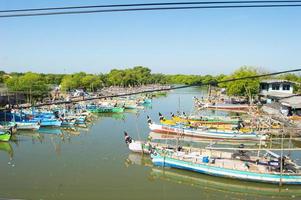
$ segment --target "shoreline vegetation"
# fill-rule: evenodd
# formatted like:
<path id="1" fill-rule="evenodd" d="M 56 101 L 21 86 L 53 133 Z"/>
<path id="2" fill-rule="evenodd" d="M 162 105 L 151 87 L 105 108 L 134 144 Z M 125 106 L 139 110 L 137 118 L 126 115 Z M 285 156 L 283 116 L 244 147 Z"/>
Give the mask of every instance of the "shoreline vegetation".
<path id="1" fill-rule="evenodd" d="M 63 95 L 71 92 L 75 90 L 80 89 L 85 92 L 96 93 L 102 90 L 108 91 L 113 90 L 122 92 L 127 89 L 120 89 L 123 88 L 135 88 L 144 87 L 148 85 L 159 85 L 163 86 L 176 84 L 180 85 L 203 84 L 212 84 L 215 86 L 226 88 L 227 94 L 233 96 L 255 97 L 259 91 L 259 86 L 260 78 L 252 79 L 242 80 L 215 85 L 213 84 L 219 81 L 250 76 L 258 75 L 262 73 L 258 68 L 246 66 L 241 67 L 229 75 L 222 74 L 214 76 L 210 75 L 193 75 L 177 74 L 173 75 L 157 73 L 152 73 L 149 68 L 140 66 L 126 69 L 112 69 L 108 74 L 91 74 L 83 72 L 68 74 L 49 74 L 29 72 L 23 73 L 16 72 L 8 73 L 0 70 L 0 83 L 2 87 L 0 92 L 3 94 L 18 95 L 22 95 L 26 102 L 37 102 L 52 96 L 54 91 L 59 91 L 59 94 L 54 95 Z M 301 76 L 298 74 L 284 74 L 284 75 L 273 77 L 274 80 L 278 78 L 301 83 Z M 295 88 L 295 91 L 299 92 L 299 88 Z"/>

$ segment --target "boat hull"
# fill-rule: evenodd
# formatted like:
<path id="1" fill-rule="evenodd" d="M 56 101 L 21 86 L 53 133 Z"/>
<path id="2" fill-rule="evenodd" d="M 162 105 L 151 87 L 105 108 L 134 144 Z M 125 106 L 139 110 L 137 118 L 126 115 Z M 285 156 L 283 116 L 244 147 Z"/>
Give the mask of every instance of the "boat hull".
<path id="1" fill-rule="evenodd" d="M 6 142 L 10 140 L 11 136 L 11 135 L 8 131 L 6 132 L 0 132 L 0 141 Z"/>
<path id="2" fill-rule="evenodd" d="M 167 126 L 155 124 L 149 124 L 149 128 L 154 132 L 159 133 L 166 133 L 178 135 L 183 135 L 191 137 L 205 138 L 220 139 L 243 140 L 262 141 L 263 141 L 267 139 L 268 138 L 264 135 L 258 135 L 254 133 L 239 133 L 235 132 L 219 131 L 214 131 L 197 129 L 181 128 L 177 127 Z"/>
<path id="3" fill-rule="evenodd" d="M 266 183 L 279 184 L 281 181 L 281 184 L 290 184 L 301 185 L 301 175 L 291 175 L 276 173 L 278 174 L 263 174 L 246 171 L 237 170 L 233 169 L 228 169 L 217 167 L 211 166 L 208 164 L 196 164 L 189 162 L 178 160 L 168 157 L 164 157 L 158 154 L 151 154 L 152 162 L 157 166 L 162 166 L 192 171 L 199 173 L 215 176 L 229 178 L 242 180 L 247 181 L 262 182 Z"/>
<path id="4" fill-rule="evenodd" d="M 17 126 L 17 130 L 37 130 L 41 127 L 40 126 L 38 123 L 26 122 L 16 122 Z"/>

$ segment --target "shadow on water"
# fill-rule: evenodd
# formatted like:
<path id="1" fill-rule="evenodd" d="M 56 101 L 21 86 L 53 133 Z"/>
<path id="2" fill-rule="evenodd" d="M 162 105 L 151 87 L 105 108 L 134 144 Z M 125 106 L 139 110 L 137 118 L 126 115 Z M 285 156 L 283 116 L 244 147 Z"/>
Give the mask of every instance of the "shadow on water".
<path id="1" fill-rule="evenodd" d="M 136 153 L 130 153 L 125 161 L 125 164 L 128 168 L 132 165 L 139 165 L 151 168 L 151 170 L 148 175 L 148 179 L 152 181 L 161 180 L 165 182 L 172 182 L 181 185 L 186 185 L 198 188 L 201 193 L 206 193 L 209 195 L 217 195 L 219 192 L 218 196 L 226 196 L 233 195 L 232 198 L 236 197 L 239 199 L 243 197 L 264 199 L 279 199 L 283 200 L 288 199 L 294 199 L 301 196 L 301 192 L 300 187 L 296 186 L 285 186 L 279 187 L 278 185 L 258 183 L 249 182 L 245 181 L 233 180 L 225 178 L 215 177 L 207 175 L 186 171 L 178 169 L 157 167 L 153 166 L 152 162 L 149 156 Z"/>

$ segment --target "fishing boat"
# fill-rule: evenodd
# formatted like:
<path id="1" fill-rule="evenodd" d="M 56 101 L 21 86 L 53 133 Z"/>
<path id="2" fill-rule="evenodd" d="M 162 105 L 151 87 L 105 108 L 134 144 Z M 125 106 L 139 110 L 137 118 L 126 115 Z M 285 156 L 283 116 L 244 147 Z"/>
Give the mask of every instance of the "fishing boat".
<path id="1" fill-rule="evenodd" d="M 0 130 L 0 141 L 6 142 L 9 141 L 12 135 L 10 132 L 11 131 L 5 130 Z"/>
<path id="2" fill-rule="evenodd" d="M 37 130 L 41 127 L 40 126 L 39 122 L 32 122 L 24 121 L 22 122 L 15 122 L 17 126 L 17 130 Z"/>
<path id="3" fill-rule="evenodd" d="M 208 145 L 215 144 L 221 144 L 231 146 L 239 144 L 243 142 L 244 142 L 244 145 L 249 146 L 254 146 L 258 145 L 258 141 L 248 141 L 226 139 L 228 140 L 221 139 L 203 138 L 201 138 L 191 137 L 183 135 L 178 135 L 166 133 L 160 133 L 150 132 L 149 134 L 149 138 L 153 141 L 159 142 L 166 141 L 173 141 L 174 145 L 177 142 L 185 142 L 186 145 L 191 144 L 189 143 L 202 144 Z M 260 145 L 264 146 L 267 144 L 266 141 L 261 141 Z"/>
<path id="4" fill-rule="evenodd" d="M 124 104 L 123 108 L 124 107 L 126 109 L 137 109 L 138 108 L 137 104 Z"/>
<path id="5" fill-rule="evenodd" d="M 57 119 L 45 118 L 34 118 L 36 119 L 30 121 L 35 122 L 39 122 L 41 127 L 60 127 L 62 123 L 63 122 Z"/>
<path id="6" fill-rule="evenodd" d="M 224 124 L 229 124 L 236 125 L 241 122 L 242 122 L 242 119 L 237 117 L 233 118 L 234 117 L 218 116 L 213 116 L 195 115 L 190 115 L 188 116 L 184 113 L 183 115 L 179 115 L 177 116 L 173 114 L 172 115 L 172 120 L 178 122 L 187 122 L 194 123 L 213 124 L 219 124 L 217 125 Z"/>
<path id="7" fill-rule="evenodd" d="M 230 124 L 217 123 L 204 121 L 200 121 L 198 122 L 186 120 L 187 121 L 182 120 L 180 121 L 176 120 L 176 121 L 172 119 L 171 120 L 167 119 L 164 119 L 160 120 L 160 123 L 164 125 L 175 125 L 180 124 L 196 128 L 201 127 L 205 127 L 213 129 L 230 130 L 232 130 L 238 128 L 238 125 Z"/>
<path id="8" fill-rule="evenodd" d="M 267 140 L 267 136 L 262 134 L 257 134 L 253 132 L 247 133 L 243 133 L 238 131 L 226 130 L 218 130 L 202 128 L 192 128 L 181 125 L 172 126 L 156 124 L 152 122 L 153 123 L 149 123 L 149 127 L 152 132 L 163 133 L 167 133 L 171 134 L 187 136 L 192 137 L 202 138 L 223 139 L 239 140 L 262 141 Z"/>
<path id="9" fill-rule="evenodd" d="M 120 113 L 124 112 L 124 108 L 120 107 L 106 106 L 101 106 L 97 107 L 89 109 L 88 110 L 93 113 Z"/>
<path id="10" fill-rule="evenodd" d="M 76 122 L 76 119 L 66 119 L 62 120 L 61 126 L 64 127 L 71 127 L 75 126 Z"/>
<path id="11" fill-rule="evenodd" d="M 235 199 L 245 199 L 246 196 L 251 199 L 269 199 L 286 200 L 292 198 L 297 199 L 301 197 L 301 192 L 298 185 L 294 186 L 292 185 L 281 188 L 270 184 L 261 184 L 253 182 L 231 180 L 207 175 L 203 174 L 195 173 L 179 169 L 171 168 L 169 169 L 154 167 L 152 161 L 150 157 L 143 154 L 130 153 L 125 160 L 125 164 L 128 168 L 133 165 L 139 165 L 151 169 L 150 174 L 146 175 L 153 180 L 171 182 L 175 184 L 184 185 L 197 188 L 201 192 L 199 193 L 206 194 L 207 199 L 217 199 L 217 194 L 221 194 L 218 196 L 230 196 Z"/>
<path id="12" fill-rule="evenodd" d="M 265 157 L 238 155 L 238 160 L 236 153 L 222 151 L 218 151 L 206 149 L 202 149 L 201 151 L 195 152 L 174 151 L 170 150 L 166 151 L 154 151 L 151 155 L 152 161 L 154 165 L 159 166 L 175 168 L 191 171 L 203 174 L 247 181 L 250 181 L 279 184 L 301 184 L 301 173 L 300 166 L 296 165 L 293 161 L 284 159 L 284 157 L 275 159 L 272 155 Z"/>
<path id="13" fill-rule="evenodd" d="M 87 116 L 85 115 L 78 115 L 80 116 L 75 116 L 75 123 L 78 124 L 84 124 L 86 122 Z"/>
<path id="14" fill-rule="evenodd" d="M 247 104 L 238 104 L 222 103 L 206 103 L 202 105 L 201 108 L 211 109 L 220 110 L 230 111 L 241 112 L 247 112 L 253 107 Z"/>

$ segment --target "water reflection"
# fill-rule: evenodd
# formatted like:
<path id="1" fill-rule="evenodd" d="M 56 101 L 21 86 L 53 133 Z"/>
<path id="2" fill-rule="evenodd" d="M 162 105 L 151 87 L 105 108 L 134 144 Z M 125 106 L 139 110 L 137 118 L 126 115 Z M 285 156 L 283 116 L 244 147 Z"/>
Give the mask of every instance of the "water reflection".
<path id="1" fill-rule="evenodd" d="M 10 142 L 0 142 L 0 151 L 3 152 L 7 153 L 10 160 L 12 160 L 14 155 L 14 153 L 12 145 L 11 146 Z"/>
<path id="2" fill-rule="evenodd" d="M 230 197 L 230 199 L 278 199 L 284 200 L 285 199 L 293 199 L 301 196 L 301 189 L 297 186 L 286 186 L 280 187 L 277 185 L 257 183 L 234 180 L 223 178 L 215 177 L 177 169 L 157 167 L 154 167 L 149 156 L 136 153 L 130 153 L 128 157 L 125 161 L 125 164 L 128 168 L 132 165 L 138 165 L 145 166 L 151 168 L 151 170 L 148 175 L 148 180 L 155 180 L 167 182 L 172 182 L 178 184 L 191 186 L 199 188 L 201 193 L 207 194 L 207 199 L 213 199 L 217 196 Z"/>
<path id="3" fill-rule="evenodd" d="M 125 118 L 125 114 L 123 113 L 94 113 L 94 115 L 98 118 L 111 118 L 117 120 L 124 120 Z"/>

